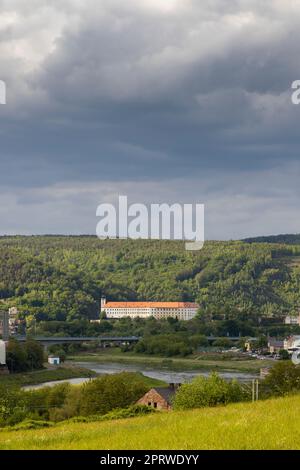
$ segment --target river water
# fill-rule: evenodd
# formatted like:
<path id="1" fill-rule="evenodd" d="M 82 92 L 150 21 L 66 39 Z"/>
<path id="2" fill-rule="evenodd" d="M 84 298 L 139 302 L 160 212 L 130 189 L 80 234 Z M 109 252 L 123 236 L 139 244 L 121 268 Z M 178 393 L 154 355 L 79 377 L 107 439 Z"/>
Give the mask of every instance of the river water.
<path id="1" fill-rule="evenodd" d="M 124 371 L 135 372 L 140 372 L 151 378 L 161 380 L 168 383 L 183 383 L 190 382 L 195 377 L 200 375 L 207 376 L 212 372 L 206 370 L 196 371 L 173 371 L 166 369 L 148 368 L 144 366 L 136 365 L 132 365 L 117 363 L 80 362 L 72 362 L 73 366 L 85 367 L 99 374 L 112 374 Z M 35 390 L 47 386 L 53 386 L 57 384 L 67 382 L 71 384 L 81 384 L 91 379 L 84 378 L 73 378 L 75 379 L 70 379 L 48 382 L 40 384 L 23 387 L 24 390 Z M 248 373 L 236 372 L 218 371 L 218 374 L 225 379 L 236 379 L 242 382 L 247 382 L 258 376 L 256 375 Z"/>

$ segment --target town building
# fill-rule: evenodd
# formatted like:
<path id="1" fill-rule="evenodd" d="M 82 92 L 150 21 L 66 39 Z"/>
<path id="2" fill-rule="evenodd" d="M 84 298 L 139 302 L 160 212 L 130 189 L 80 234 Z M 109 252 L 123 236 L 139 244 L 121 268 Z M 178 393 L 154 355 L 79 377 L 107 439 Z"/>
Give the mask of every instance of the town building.
<path id="1" fill-rule="evenodd" d="M 18 309 L 15 307 L 10 307 L 8 313 L 9 330 L 9 334 L 12 335 L 13 335 L 17 334 L 18 326 L 20 322 L 18 319 Z"/>
<path id="2" fill-rule="evenodd" d="M 142 405 L 149 406 L 156 409 L 160 410 L 164 410 L 168 411 L 172 409 L 172 401 L 175 395 L 176 390 L 180 384 L 170 384 L 170 387 L 156 387 L 151 389 L 142 397 L 137 401 L 137 404 Z"/>
<path id="3" fill-rule="evenodd" d="M 0 340 L 0 375 L 7 374 L 9 373 L 6 363 L 6 345 L 4 341 Z"/>
<path id="4" fill-rule="evenodd" d="M 280 350 L 284 349 L 284 341 L 282 340 L 278 340 L 275 338 L 269 338 L 268 343 L 268 349 L 271 354 L 274 354 L 279 353 Z"/>
<path id="5" fill-rule="evenodd" d="M 0 340 L 0 365 L 5 365 L 6 363 L 6 346 L 4 341 Z"/>
<path id="6" fill-rule="evenodd" d="M 297 349 L 300 349 L 300 335 L 291 335 L 284 340 L 284 349 L 288 351 L 293 351 Z"/>
<path id="7" fill-rule="evenodd" d="M 289 315 L 285 317 L 284 322 L 287 325 L 300 325 L 300 315 L 296 316 L 291 316 Z"/>
<path id="8" fill-rule="evenodd" d="M 135 318 L 146 318 L 153 317 L 157 319 L 172 318 L 176 318 L 179 320 L 190 320 L 195 317 L 199 308 L 198 304 L 190 302 L 146 302 L 106 302 L 106 298 L 104 296 L 101 300 L 101 312 L 105 312 L 107 318 L 113 319 L 114 318 L 122 318 L 126 317 Z"/>

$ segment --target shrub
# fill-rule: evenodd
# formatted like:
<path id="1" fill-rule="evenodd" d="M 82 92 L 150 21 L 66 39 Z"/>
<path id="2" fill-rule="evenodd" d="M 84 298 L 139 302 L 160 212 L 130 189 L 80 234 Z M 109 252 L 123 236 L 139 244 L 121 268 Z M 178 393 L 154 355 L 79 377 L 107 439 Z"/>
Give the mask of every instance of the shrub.
<path id="1" fill-rule="evenodd" d="M 208 378 L 201 376 L 197 377 L 190 383 L 182 385 L 178 390 L 175 396 L 174 403 L 174 409 L 180 409 L 199 408 L 201 407 L 223 405 L 232 402 L 237 402 L 245 400 L 247 398 L 246 393 L 240 384 L 236 381 L 227 382 L 215 373 L 214 373 Z"/>
<path id="2" fill-rule="evenodd" d="M 290 361 L 280 361 L 275 364 L 271 369 L 269 373 L 264 380 L 262 384 L 262 391 L 265 396 L 283 396 L 292 393 L 299 392 L 300 388 L 300 366 L 294 364 Z"/>
<path id="3" fill-rule="evenodd" d="M 11 427 L 10 430 L 14 430 L 15 431 L 20 430 L 37 429 L 49 427 L 53 426 L 53 423 L 46 421 L 35 420 L 29 419 L 25 419 L 25 420 Z"/>
<path id="4" fill-rule="evenodd" d="M 215 347 L 228 349 L 233 346 L 233 342 L 227 338 L 225 336 L 224 338 L 220 338 L 216 340 L 213 342 L 213 346 Z"/>
<path id="5" fill-rule="evenodd" d="M 173 364 L 173 360 L 171 359 L 163 359 L 161 362 L 161 366 L 164 367 L 171 367 Z"/>
<path id="6" fill-rule="evenodd" d="M 190 337 L 190 344 L 196 349 L 200 348 L 201 347 L 207 347 L 209 346 L 209 342 L 205 335 L 194 335 Z"/>
<path id="7" fill-rule="evenodd" d="M 38 342 L 31 339 L 29 339 L 24 343 L 24 348 L 26 356 L 27 368 L 28 370 L 39 369 L 43 367 L 44 357 L 44 351 L 42 346 Z"/>
<path id="8" fill-rule="evenodd" d="M 147 390 L 147 389 L 143 381 L 134 373 L 123 372 L 119 374 L 107 375 L 96 379 L 83 385 L 81 390 L 79 410 L 81 415 L 85 416 L 93 414 L 105 414 L 116 408 L 124 408 L 136 402 Z"/>
<path id="9" fill-rule="evenodd" d="M 108 419 L 106 420 L 113 419 L 122 419 L 139 416 L 140 415 L 146 415 L 152 413 L 156 411 L 154 408 L 148 406 L 142 405 L 132 405 L 127 408 L 114 410 L 111 412 L 105 415 L 101 418 L 101 420 Z"/>
<path id="10" fill-rule="evenodd" d="M 67 382 L 63 382 L 65 383 L 58 384 L 54 386 L 49 389 L 47 398 L 46 403 L 48 407 L 48 408 L 61 407 L 64 405 L 67 396 L 71 389 L 71 385 Z"/>
<path id="11" fill-rule="evenodd" d="M 136 344 L 134 348 L 135 352 L 147 354 L 152 355 L 161 355 L 169 357 L 176 356 L 186 356 L 192 353 L 193 349 L 186 341 L 188 340 L 176 334 L 170 334 L 168 335 L 162 335 L 146 336 Z"/>
<path id="12" fill-rule="evenodd" d="M 124 419 L 133 417 L 146 415 L 151 413 L 155 413 L 156 411 L 155 409 L 144 405 L 132 405 L 127 408 L 114 410 L 104 415 L 77 416 L 69 419 L 65 422 L 71 423 L 69 422 L 75 423 L 80 422 L 78 423 L 85 422 L 93 422 L 110 420 L 119 419 Z"/>
<path id="13" fill-rule="evenodd" d="M 27 411 L 25 402 L 23 398 L 22 392 L 18 390 L 8 389 L 4 387 L 0 387 L 0 426 L 5 426 L 16 423 L 24 419 Z"/>
<path id="14" fill-rule="evenodd" d="M 280 359 L 283 360 L 289 360 L 290 358 L 289 352 L 287 350 L 283 349 L 282 348 L 279 352 Z"/>
<path id="15" fill-rule="evenodd" d="M 7 365 L 11 373 L 12 372 L 19 372 L 42 368 L 43 364 L 43 355 L 44 355 L 42 346 L 37 342 L 29 338 L 24 344 L 22 344 L 15 340 L 10 340 L 8 343 L 6 352 L 7 358 Z"/>
<path id="16" fill-rule="evenodd" d="M 28 370 L 27 356 L 24 347 L 18 341 L 14 340 L 9 340 L 6 350 L 6 357 L 7 365 L 11 373 L 12 372 L 19 372 Z"/>

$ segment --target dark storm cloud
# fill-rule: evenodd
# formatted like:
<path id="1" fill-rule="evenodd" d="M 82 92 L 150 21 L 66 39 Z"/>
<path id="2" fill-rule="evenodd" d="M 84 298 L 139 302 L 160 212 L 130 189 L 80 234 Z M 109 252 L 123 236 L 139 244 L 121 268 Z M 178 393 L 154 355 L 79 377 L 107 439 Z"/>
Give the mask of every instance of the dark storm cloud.
<path id="1" fill-rule="evenodd" d="M 253 198 L 256 190 L 260 198 L 268 197 L 265 185 L 256 184 L 247 195 L 239 184 L 242 174 L 245 181 L 267 170 L 272 185 L 278 179 L 272 176 L 280 164 L 298 171 L 299 151 L 299 134 L 297 125 L 300 109 L 291 104 L 291 82 L 300 77 L 300 56 L 299 37 L 300 4 L 296 2 L 270 0 L 265 2 L 241 0 L 230 1 L 122 0 L 27 1 L 0 1 L 3 18 L 0 28 L 1 77 L 8 82 L 8 104 L 0 109 L 1 168 L 0 183 L 4 191 L 18 194 L 15 200 L 18 205 L 51 202 L 58 203 L 52 196 L 59 185 L 98 184 L 137 182 L 172 186 L 179 178 L 188 181 L 197 177 L 202 186 L 197 195 L 208 201 L 218 195 L 232 197 L 231 187 L 235 194 Z M 205 175 L 210 175 L 210 184 L 205 186 Z M 72 190 L 67 201 L 76 200 Z M 61 198 L 66 198 L 66 192 L 61 191 Z"/>

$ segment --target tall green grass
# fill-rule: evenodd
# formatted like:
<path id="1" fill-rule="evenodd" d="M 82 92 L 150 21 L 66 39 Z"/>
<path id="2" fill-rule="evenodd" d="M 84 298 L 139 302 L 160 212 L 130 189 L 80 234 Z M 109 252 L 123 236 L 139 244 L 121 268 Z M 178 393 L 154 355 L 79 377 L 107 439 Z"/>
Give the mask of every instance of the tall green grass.
<path id="1" fill-rule="evenodd" d="M 118 449 L 183 449 L 300 449 L 300 396 L 291 397 L 268 400 L 254 403 L 242 403 L 216 408 L 207 408 L 182 412 L 159 412 L 149 416 L 108 422 L 80 423 L 65 424 L 46 429 L 19 431 L 0 431 L 0 449 L 95 449 L 99 450 Z"/>

